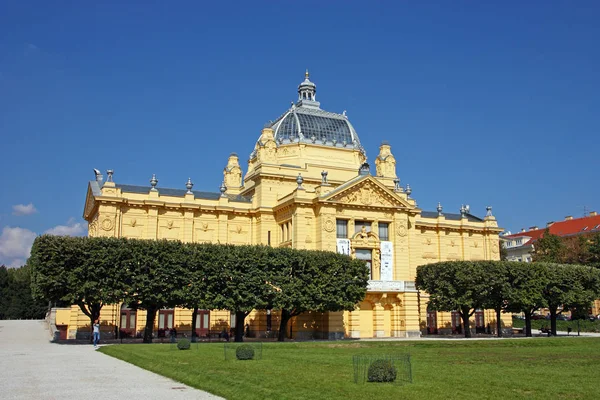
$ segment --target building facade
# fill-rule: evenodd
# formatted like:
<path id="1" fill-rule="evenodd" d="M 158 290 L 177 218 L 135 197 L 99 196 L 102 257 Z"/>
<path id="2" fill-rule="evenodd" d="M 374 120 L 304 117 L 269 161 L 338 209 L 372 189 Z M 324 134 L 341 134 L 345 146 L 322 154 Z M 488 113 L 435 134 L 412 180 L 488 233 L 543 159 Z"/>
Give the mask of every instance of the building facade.
<path id="1" fill-rule="evenodd" d="M 109 170 L 105 181 L 99 171 L 88 186 L 84 215 L 89 224 L 89 236 L 104 236 L 240 244 L 254 244 L 341 252 L 366 261 L 371 275 L 366 296 L 353 311 L 332 313 L 307 313 L 293 319 L 291 329 L 294 338 L 341 338 L 404 337 L 419 336 L 431 324 L 429 331 L 452 328 L 454 324 L 450 313 L 432 316 L 427 313 L 427 295 L 416 291 L 414 282 L 417 265 L 446 260 L 494 260 L 499 258 L 499 228 L 489 206 L 485 218 L 474 217 L 465 206 L 457 213 L 445 213 L 440 204 L 434 212 L 421 210 L 412 196 L 409 185 L 401 186 L 396 170 L 396 160 L 388 143 L 382 143 L 372 169 L 366 162 L 367 156 L 358 135 L 346 115 L 324 111 L 316 99 L 316 87 L 307 74 L 298 88 L 298 101 L 262 130 L 250 155 L 245 174 L 236 154 L 231 154 L 226 162 L 219 192 L 194 191 L 191 179 L 182 189 L 162 188 L 154 175 L 149 185 L 139 186 L 118 183 Z M 256 310 L 246 320 L 255 335 L 264 335 L 276 328 L 277 310 Z M 232 323 L 226 311 L 206 311 L 194 324 L 200 334 Z M 122 329 L 140 330 L 144 323 L 143 312 L 107 308 L 106 313 L 113 312 L 115 322 Z M 158 327 L 191 326 L 191 310 L 166 310 L 159 316 Z M 73 338 L 78 322 L 87 320 L 70 310 L 68 336 Z M 482 310 L 478 322 L 474 317 L 473 326 L 494 321 L 493 313 L 484 315 Z"/>

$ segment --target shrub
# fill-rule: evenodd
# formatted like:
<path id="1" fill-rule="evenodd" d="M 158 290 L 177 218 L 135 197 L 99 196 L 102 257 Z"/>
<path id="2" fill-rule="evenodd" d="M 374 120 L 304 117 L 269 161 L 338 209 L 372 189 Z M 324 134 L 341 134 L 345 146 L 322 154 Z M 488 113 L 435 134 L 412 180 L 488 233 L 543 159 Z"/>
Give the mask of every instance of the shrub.
<path id="1" fill-rule="evenodd" d="M 239 360 L 250 360 L 254 358 L 254 354 L 255 354 L 254 350 L 252 346 L 245 344 L 247 345 L 242 345 L 237 348 L 236 351 L 236 358 Z"/>
<path id="2" fill-rule="evenodd" d="M 187 339 L 181 339 L 177 344 L 177 348 L 180 350 L 189 350 L 190 348 L 190 341 Z"/>
<path id="3" fill-rule="evenodd" d="M 368 382 L 392 382 L 396 380 L 397 373 L 396 369 L 390 360 L 379 359 L 374 361 L 368 368 Z"/>

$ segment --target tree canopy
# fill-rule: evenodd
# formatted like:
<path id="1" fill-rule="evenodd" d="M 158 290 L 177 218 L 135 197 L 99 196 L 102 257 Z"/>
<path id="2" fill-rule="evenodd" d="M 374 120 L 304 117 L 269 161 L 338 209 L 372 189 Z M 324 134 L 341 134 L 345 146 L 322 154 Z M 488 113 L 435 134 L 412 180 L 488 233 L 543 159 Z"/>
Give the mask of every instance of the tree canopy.
<path id="1" fill-rule="evenodd" d="M 585 266 L 537 262 L 527 263 L 496 261 L 456 261 L 437 263 L 419 266 L 417 270 L 416 284 L 418 289 L 426 291 L 430 296 L 429 308 L 441 311 L 459 311 L 465 327 L 465 337 L 470 337 L 468 319 L 477 308 L 494 308 L 497 312 L 497 318 L 499 322 L 500 312 L 523 312 L 526 318 L 527 336 L 531 335 L 531 316 L 534 311 L 542 307 L 548 307 L 551 319 L 551 332 L 556 336 L 556 315 L 562 310 L 588 309 L 592 301 L 600 295 L 600 270 Z"/>
<path id="2" fill-rule="evenodd" d="M 151 342 L 156 312 L 162 308 L 181 306 L 190 308 L 227 309 L 236 314 L 236 340 L 242 340 L 244 318 L 254 309 L 280 308 L 287 319 L 306 311 L 330 311 L 351 310 L 366 294 L 368 270 L 364 262 L 331 252 L 300 250 L 262 246 L 244 246 L 182 243 L 178 241 L 111 238 L 66 237 L 43 235 L 35 239 L 29 261 L 33 272 L 32 286 L 36 297 L 78 305 L 91 321 L 99 317 L 102 306 L 109 303 L 124 302 L 148 311 L 143 342 Z"/>

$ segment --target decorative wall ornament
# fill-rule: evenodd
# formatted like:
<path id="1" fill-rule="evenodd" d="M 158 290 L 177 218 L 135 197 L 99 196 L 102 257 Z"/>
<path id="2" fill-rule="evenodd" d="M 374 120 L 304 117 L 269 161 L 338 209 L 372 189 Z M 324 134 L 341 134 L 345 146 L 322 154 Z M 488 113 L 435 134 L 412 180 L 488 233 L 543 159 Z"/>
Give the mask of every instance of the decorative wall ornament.
<path id="1" fill-rule="evenodd" d="M 335 223 L 332 218 L 328 217 L 324 222 L 324 230 L 328 232 L 333 232 L 335 229 Z"/>
<path id="2" fill-rule="evenodd" d="M 173 221 L 171 220 L 169 220 L 166 225 L 169 230 L 173 228 Z"/>
<path id="3" fill-rule="evenodd" d="M 130 221 L 130 225 L 131 227 L 135 227 L 137 224 L 137 220 L 134 218 L 133 217 Z"/>
<path id="4" fill-rule="evenodd" d="M 360 187 L 356 188 L 348 193 L 345 192 L 342 194 L 331 199 L 333 200 L 348 204 L 354 204 L 370 206 L 384 206 L 389 207 L 398 206 L 396 204 L 384 196 L 374 185 L 368 183 Z"/>
<path id="5" fill-rule="evenodd" d="M 105 230 L 103 231 L 108 231 L 112 230 L 114 226 L 114 222 L 112 218 L 104 218 L 101 223 L 101 229 Z"/>
<path id="6" fill-rule="evenodd" d="M 208 230 L 208 225 L 209 227 L 208 223 L 204 222 L 201 222 L 200 225 L 200 229 L 205 232 Z"/>
<path id="7" fill-rule="evenodd" d="M 396 231 L 398 236 L 399 236 L 403 237 L 407 235 L 408 231 L 408 229 L 407 225 L 405 221 L 400 221 L 396 223 L 397 227 Z"/>
<path id="8" fill-rule="evenodd" d="M 88 228 L 88 235 L 91 237 L 95 237 L 97 234 L 97 221 L 95 218 L 93 221 L 89 223 Z"/>

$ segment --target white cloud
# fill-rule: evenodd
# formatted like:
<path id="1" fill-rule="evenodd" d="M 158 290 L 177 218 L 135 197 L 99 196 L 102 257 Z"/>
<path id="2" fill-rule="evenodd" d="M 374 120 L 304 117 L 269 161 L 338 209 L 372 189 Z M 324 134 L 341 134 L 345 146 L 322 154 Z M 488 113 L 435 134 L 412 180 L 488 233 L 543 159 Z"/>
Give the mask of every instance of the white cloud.
<path id="1" fill-rule="evenodd" d="M 0 264 L 5 264 L 9 266 L 13 266 L 17 263 L 23 264 L 23 260 L 29 257 L 32 244 L 36 236 L 36 233 L 24 228 L 16 227 L 4 227 L 0 236 Z"/>
<path id="2" fill-rule="evenodd" d="M 82 236 L 85 232 L 85 226 L 81 223 L 76 223 L 74 219 L 70 218 L 66 225 L 59 225 L 45 231 L 44 233 L 53 235 L 68 236 Z"/>
<path id="3" fill-rule="evenodd" d="M 13 208 L 13 215 L 20 216 L 24 216 L 33 214 L 37 212 L 37 210 L 33 204 L 29 203 L 28 205 L 20 204 L 15 205 L 11 208 Z"/>

